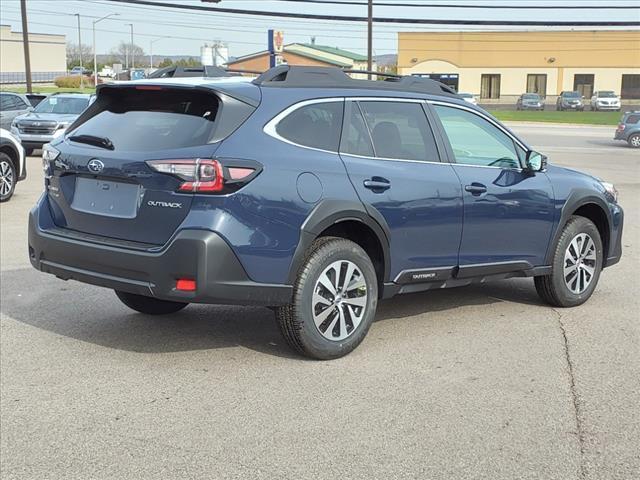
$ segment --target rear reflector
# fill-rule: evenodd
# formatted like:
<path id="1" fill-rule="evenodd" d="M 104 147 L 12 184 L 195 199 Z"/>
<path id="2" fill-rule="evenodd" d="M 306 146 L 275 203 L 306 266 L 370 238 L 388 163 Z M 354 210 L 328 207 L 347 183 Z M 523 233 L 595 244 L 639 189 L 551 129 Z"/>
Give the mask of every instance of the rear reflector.
<path id="1" fill-rule="evenodd" d="M 189 292 L 196 291 L 196 281 L 192 279 L 178 279 L 176 282 L 176 290 L 183 291 L 187 291 Z"/>

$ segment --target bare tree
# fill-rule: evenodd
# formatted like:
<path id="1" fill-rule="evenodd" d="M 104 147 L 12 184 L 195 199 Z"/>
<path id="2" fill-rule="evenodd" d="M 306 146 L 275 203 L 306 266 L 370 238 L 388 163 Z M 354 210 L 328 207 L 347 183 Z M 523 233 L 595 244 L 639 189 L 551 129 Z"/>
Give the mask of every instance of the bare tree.
<path id="1" fill-rule="evenodd" d="M 132 54 L 140 62 L 145 54 L 145 53 L 143 48 L 135 44 L 131 44 L 128 42 L 121 41 L 118 46 L 111 51 L 111 55 L 118 57 L 122 64 L 126 64 L 128 59 L 130 59 Z"/>
<path id="2" fill-rule="evenodd" d="M 80 45 L 72 43 L 68 43 L 66 49 L 67 61 L 68 67 L 72 68 L 74 66 L 79 65 L 80 57 L 80 52 L 82 53 L 82 57 L 86 63 L 92 56 L 92 50 L 91 46 L 84 44 Z"/>

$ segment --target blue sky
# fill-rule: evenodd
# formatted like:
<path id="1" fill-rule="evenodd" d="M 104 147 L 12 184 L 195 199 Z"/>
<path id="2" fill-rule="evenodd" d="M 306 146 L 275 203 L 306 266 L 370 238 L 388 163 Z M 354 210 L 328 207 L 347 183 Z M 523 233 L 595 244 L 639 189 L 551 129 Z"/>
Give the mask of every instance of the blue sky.
<path id="1" fill-rule="evenodd" d="M 111 13 L 119 13 L 116 17 L 101 22 L 96 26 L 98 53 L 106 53 L 122 41 L 129 40 L 129 23 L 134 23 L 134 41 L 148 53 L 150 49 L 150 41 L 154 40 L 154 55 L 199 55 L 200 47 L 205 43 L 220 40 L 228 44 L 231 55 L 238 56 L 264 49 L 266 45 L 266 32 L 269 27 L 285 31 L 285 42 L 308 42 L 311 36 L 316 36 L 316 43 L 345 48 L 362 54 L 366 52 L 366 26 L 360 23 L 298 20 L 196 12 L 189 12 L 133 6 L 111 3 L 106 0 L 27 0 L 31 32 L 66 34 L 69 41 L 77 43 L 77 22 L 74 13 L 81 13 L 83 43 L 90 44 L 92 20 Z M 611 9 L 593 10 L 503 10 L 391 7 L 378 6 L 373 13 L 377 16 L 419 18 L 527 20 L 640 20 L 640 10 L 615 10 Z M 304 4 L 265 0 L 223 0 L 218 6 L 232 8 L 366 16 L 366 6 L 353 6 Z M 614 0 L 512 0 L 508 1 L 492 0 L 428 0 L 424 3 L 512 5 L 638 5 L 638 1 Z M 375 24 L 374 29 L 374 54 L 396 53 L 397 31 L 461 30 L 456 26 L 405 26 L 389 24 Z M 11 25 L 14 31 L 21 31 L 19 0 L 0 0 L 0 23 Z M 176 3 L 201 5 L 200 0 L 164 0 Z M 482 30 L 488 27 L 467 27 L 466 30 Z M 396 0 L 405 3 L 421 3 L 415 0 Z"/>

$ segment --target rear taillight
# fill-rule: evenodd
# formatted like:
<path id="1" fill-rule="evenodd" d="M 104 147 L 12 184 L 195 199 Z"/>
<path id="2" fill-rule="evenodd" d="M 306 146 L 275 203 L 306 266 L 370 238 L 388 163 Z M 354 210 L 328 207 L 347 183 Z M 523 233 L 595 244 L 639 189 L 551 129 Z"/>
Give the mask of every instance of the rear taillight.
<path id="1" fill-rule="evenodd" d="M 177 190 L 182 193 L 197 193 L 212 194 L 229 193 L 236 190 L 256 176 L 259 171 L 259 166 L 253 162 L 249 165 L 224 165 L 220 160 L 212 159 L 167 159 L 165 160 L 152 160 L 146 162 L 148 166 L 157 172 L 174 176 L 182 181 Z"/>
<path id="2" fill-rule="evenodd" d="M 617 130 L 621 132 L 622 130 L 623 132 L 626 126 L 625 124 L 619 124 L 617 128 Z"/>

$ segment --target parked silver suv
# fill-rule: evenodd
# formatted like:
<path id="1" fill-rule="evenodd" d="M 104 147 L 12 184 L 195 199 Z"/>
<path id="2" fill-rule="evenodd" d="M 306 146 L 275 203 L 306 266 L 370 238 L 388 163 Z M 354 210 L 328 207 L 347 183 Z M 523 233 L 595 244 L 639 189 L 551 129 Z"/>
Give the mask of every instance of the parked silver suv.
<path id="1" fill-rule="evenodd" d="M 61 133 L 87 108 L 93 96 L 89 94 L 61 93 L 51 95 L 38 104 L 33 111 L 15 118 L 11 126 L 11 132 L 19 138 L 28 155 L 32 154 L 34 149 L 39 149 L 45 144 L 50 142 L 56 135 Z"/>

